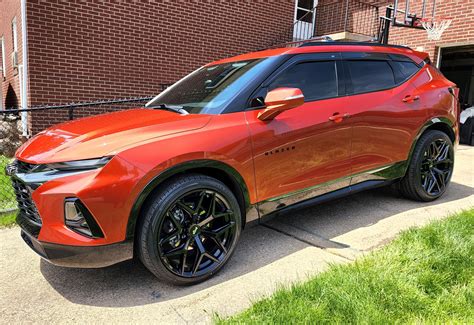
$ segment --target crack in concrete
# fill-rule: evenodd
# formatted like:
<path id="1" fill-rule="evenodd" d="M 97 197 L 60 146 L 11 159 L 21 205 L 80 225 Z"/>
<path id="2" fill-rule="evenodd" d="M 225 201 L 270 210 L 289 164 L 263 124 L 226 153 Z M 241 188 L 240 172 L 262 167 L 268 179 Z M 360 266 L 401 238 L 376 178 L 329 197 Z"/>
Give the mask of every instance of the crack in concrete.
<path id="1" fill-rule="evenodd" d="M 267 224 L 260 224 L 263 226 L 267 228 L 282 234 L 289 237 L 293 238 L 299 241 L 309 245 L 313 247 L 319 248 L 331 254 L 342 258 L 349 261 L 353 261 L 354 259 L 349 258 L 337 252 L 336 252 L 332 249 L 328 249 L 328 248 L 321 245 L 318 245 L 308 240 L 306 240 L 302 238 L 300 238 L 295 235 Z M 357 253 L 361 253 L 356 249 L 354 249 L 347 245 L 342 243 L 335 242 L 316 234 L 308 233 L 315 236 L 325 241 L 327 241 L 331 243 L 339 245 L 347 249 L 353 250 L 357 252 Z"/>

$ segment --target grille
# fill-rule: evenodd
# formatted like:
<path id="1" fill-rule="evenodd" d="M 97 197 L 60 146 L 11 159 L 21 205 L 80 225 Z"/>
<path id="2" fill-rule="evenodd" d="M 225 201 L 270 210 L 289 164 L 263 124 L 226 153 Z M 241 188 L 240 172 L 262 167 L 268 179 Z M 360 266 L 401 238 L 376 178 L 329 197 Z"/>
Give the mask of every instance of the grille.
<path id="1" fill-rule="evenodd" d="M 40 216 L 31 196 L 31 191 L 25 184 L 18 180 L 13 178 L 12 181 L 19 209 L 19 214 L 39 224 L 43 223 L 42 222 Z"/>
<path id="2" fill-rule="evenodd" d="M 16 162 L 18 173 L 27 173 L 32 172 L 36 167 L 37 169 L 38 165 L 28 163 L 18 160 Z"/>

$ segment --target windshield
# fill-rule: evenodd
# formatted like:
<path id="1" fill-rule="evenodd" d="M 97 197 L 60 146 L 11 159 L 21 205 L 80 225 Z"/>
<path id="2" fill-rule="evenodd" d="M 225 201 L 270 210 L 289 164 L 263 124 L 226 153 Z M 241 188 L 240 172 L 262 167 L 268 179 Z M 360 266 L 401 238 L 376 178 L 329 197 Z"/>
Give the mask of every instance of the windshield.
<path id="1" fill-rule="evenodd" d="M 269 65 L 270 59 L 267 58 L 233 62 L 203 67 L 190 74 L 176 83 L 149 102 L 146 107 L 160 107 L 164 108 L 173 106 L 181 108 L 190 113 L 197 114 L 220 114 L 226 107 L 240 92 L 254 78 L 261 72 L 263 68 Z"/>

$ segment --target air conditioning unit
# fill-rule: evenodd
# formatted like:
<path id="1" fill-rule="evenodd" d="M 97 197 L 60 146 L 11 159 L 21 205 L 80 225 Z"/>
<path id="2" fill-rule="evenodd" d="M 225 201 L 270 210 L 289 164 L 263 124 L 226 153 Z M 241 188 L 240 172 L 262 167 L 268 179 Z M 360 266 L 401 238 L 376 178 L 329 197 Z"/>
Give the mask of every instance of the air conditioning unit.
<path id="1" fill-rule="evenodd" d="M 12 67 L 15 68 L 13 69 L 18 68 L 18 53 L 19 52 L 15 51 L 14 52 L 13 51 L 11 55 Z"/>

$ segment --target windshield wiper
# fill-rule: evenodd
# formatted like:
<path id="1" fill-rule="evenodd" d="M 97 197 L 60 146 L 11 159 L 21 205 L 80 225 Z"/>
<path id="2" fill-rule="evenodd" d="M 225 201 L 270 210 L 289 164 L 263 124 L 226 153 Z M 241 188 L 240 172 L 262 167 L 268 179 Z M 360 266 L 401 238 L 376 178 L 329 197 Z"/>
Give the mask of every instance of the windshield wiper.
<path id="1" fill-rule="evenodd" d="M 184 115 L 188 115 L 190 113 L 182 107 L 183 106 L 164 104 L 159 104 L 157 105 L 149 106 L 149 108 L 156 108 L 170 111 Z"/>

